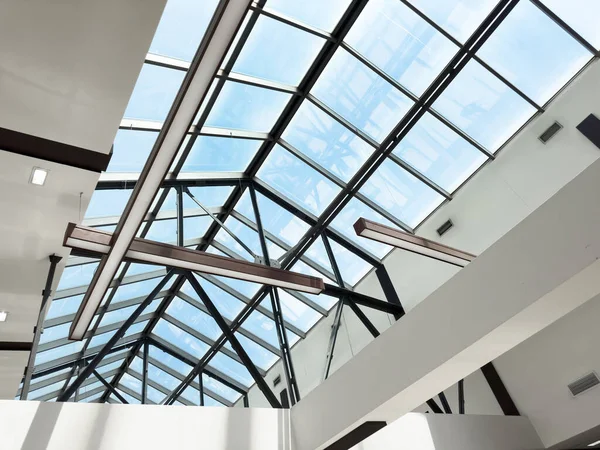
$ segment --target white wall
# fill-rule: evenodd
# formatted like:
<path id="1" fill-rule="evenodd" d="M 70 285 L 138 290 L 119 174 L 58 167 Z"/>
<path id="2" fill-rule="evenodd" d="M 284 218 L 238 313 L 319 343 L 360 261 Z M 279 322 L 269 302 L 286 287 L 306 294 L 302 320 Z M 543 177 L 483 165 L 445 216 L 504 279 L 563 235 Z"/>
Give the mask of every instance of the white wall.
<path id="1" fill-rule="evenodd" d="M 600 328 L 597 323 L 600 316 L 600 296 L 582 306 L 497 359 L 494 364 L 520 411 L 529 417 L 546 446 L 554 445 L 600 424 L 600 387 L 593 388 L 589 391 L 577 397 L 573 398 L 567 388 L 568 384 L 594 370 L 600 375 Z"/>
<path id="2" fill-rule="evenodd" d="M 600 92 L 597 88 L 600 77 L 600 64 L 592 63 L 585 72 L 556 98 L 543 114 L 535 119 L 500 152 L 497 159 L 483 168 L 456 194 L 454 199 L 441 207 L 418 229 L 418 234 L 478 254 L 487 248 L 528 215 L 600 156 L 600 151 L 574 128 L 590 113 L 600 114 Z M 396 250 L 390 253 L 384 262 L 405 309 L 409 311 L 456 273 L 458 269 L 445 264 L 409 253 Z M 321 382 L 333 313 L 311 331 L 307 338 L 293 347 L 292 354 L 301 395 L 306 395 Z M 337 342 L 331 374 L 371 342 L 372 338 L 351 311 L 345 311 Z M 489 388 L 475 380 L 474 384 L 467 380 L 465 386 L 467 401 L 478 407 L 470 412 L 495 414 L 499 412 L 496 404 L 489 401 Z M 377 276 L 372 272 L 359 283 L 356 290 L 384 300 Z M 556 120 L 565 127 L 545 146 L 536 138 Z M 389 316 L 362 308 L 382 332 L 394 321 Z M 251 406 L 268 406 L 258 388 L 253 387 L 249 397 Z M 449 218 L 456 224 L 441 239 L 434 230 Z M 269 384 L 278 375 L 283 375 L 282 366 L 277 363 L 267 375 Z M 484 400 L 475 402 L 480 395 Z"/>
<path id="3" fill-rule="evenodd" d="M 386 449 L 409 450 L 539 450 L 542 444 L 529 420 L 523 417 L 487 416 L 457 415 L 439 415 L 415 413 L 408 413 L 352 448 L 354 450 L 377 450 Z"/>
<path id="4" fill-rule="evenodd" d="M 44 403 L 29 401 L 0 401 L 0 447 L 4 450 L 138 450 L 190 449 L 289 450 L 289 411 L 272 409 L 252 409 L 175 406 L 127 405 L 70 403 Z"/>

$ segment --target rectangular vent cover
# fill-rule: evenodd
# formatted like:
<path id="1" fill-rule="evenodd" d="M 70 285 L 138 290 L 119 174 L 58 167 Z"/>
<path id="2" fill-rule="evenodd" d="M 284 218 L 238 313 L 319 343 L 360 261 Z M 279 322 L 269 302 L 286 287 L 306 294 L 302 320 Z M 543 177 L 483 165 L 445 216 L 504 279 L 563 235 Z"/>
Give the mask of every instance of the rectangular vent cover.
<path id="1" fill-rule="evenodd" d="M 539 140 L 543 143 L 545 144 L 563 128 L 561 124 L 557 122 L 555 122 L 539 136 Z"/>
<path id="2" fill-rule="evenodd" d="M 275 388 L 281 381 L 281 376 L 279 375 L 273 380 L 273 384 Z"/>
<path id="3" fill-rule="evenodd" d="M 445 233 L 451 228 L 453 227 L 453 222 L 449 219 L 437 229 L 437 232 L 439 236 L 441 236 Z"/>
<path id="4" fill-rule="evenodd" d="M 576 396 L 581 394 L 595 386 L 600 385 L 600 380 L 594 371 L 593 372 L 569 384 L 568 387 L 572 395 Z"/>

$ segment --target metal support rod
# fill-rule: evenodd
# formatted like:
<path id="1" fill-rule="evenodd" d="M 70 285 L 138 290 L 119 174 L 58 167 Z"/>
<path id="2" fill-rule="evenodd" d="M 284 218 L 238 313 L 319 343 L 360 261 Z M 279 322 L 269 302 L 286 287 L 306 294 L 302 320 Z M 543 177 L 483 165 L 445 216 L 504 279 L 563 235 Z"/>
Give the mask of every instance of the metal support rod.
<path id="1" fill-rule="evenodd" d="M 276 288 L 271 288 L 269 291 L 274 319 L 281 353 L 281 358 L 288 387 L 292 406 L 296 404 L 300 399 L 299 389 L 297 384 L 288 340 L 283 318 L 280 299 Z M 265 265 L 270 266 L 270 262 L 267 244 L 255 190 L 253 185 L 249 185 L 249 190 L 255 217 L 255 221 L 257 228 Z"/>
<path id="2" fill-rule="evenodd" d="M 43 324 L 49 304 L 50 295 L 57 264 L 61 261 L 62 257 L 61 257 L 54 254 L 49 256 L 50 264 L 45 286 L 42 292 L 42 300 L 38 317 L 34 332 L 33 342 L 26 369 L 20 399 L 25 401 L 27 398 L 35 363 L 35 359 L 40 338 L 43 328 Z"/>
<path id="3" fill-rule="evenodd" d="M 325 288 L 322 294 L 339 298 L 348 297 L 353 300 L 354 303 L 387 313 L 392 314 L 396 314 L 403 310 L 401 306 L 374 298 L 363 294 L 333 285 L 325 283 Z"/>
<path id="4" fill-rule="evenodd" d="M 341 297 L 341 301 L 345 302 L 349 306 L 359 319 L 374 337 L 378 337 L 379 333 L 377 329 L 374 325 L 356 303 L 349 295 Z M 343 288 L 344 284 L 342 276 L 334 254 L 332 248 L 326 235 L 323 233 L 321 236 L 327 254 L 338 285 Z"/>
<path id="5" fill-rule="evenodd" d="M 246 408 L 250 407 L 249 406 L 249 402 L 248 395 L 246 394 L 244 394 L 243 399 L 243 406 Z"/>
<path id="6" fill-rule="evenodd" d="M 250 247 L 249 247 L 219 219 L 214 215 L 200 202 L 196 198 L 186 186 L 185 191 L 195 203 L 209 215 L 214 222 L 215 222 L 224 230 L 241 246 L 254 258 L 257 259 L 257 256 Z"/>
<path id="7" fill-rule="evenodd" d="M 519 416 L 520 414 L 506 387 L 501 379 L 492 362 L 489 363 L 480 368 L 502 410 L 505 415 Z"/>
<path id="8" fill-rule="evenodd" d="M 57 398 L 57 401 L 67 401 L 94 370 L 101 360 L 109 353 L 111 349 L 124 335 L 128 329 L 142 313 L 169 281 L 175 272 L 174 269 L 170 269 L 167 273 L 148 296 L 136 309 L 93 359 L 66 390 Z"/>
<path id="9" fill-rule="evenodd" d="M 397 320 L 403 316 L 405 312 L 395 288 L 387 270 L 385 266 L 382 264 L 376 268 L 375 273 L 379 281 L 381 287 L 388 302 L 394 304 L 398 305 L 400 308 L 398 312 L 393 314 L 395 319 Z"/>
<path id="10" fill-rule="evenodd" d="M 248 371 L 253 378 L 259 388 L 267 398 L 272 407 L 277 408 L 281 408 L 281 404 L 264 379 L 233 332 L 229 327 L 224 319 L 218 310 L 194 276 L 188 272 L 186 276 L 188 282 L 196 292 L 227 339 L 242 361 Z"/>
<path id="11" fill-rule="evenodd" d="M 451 409 L 448 401 L 446 396 L 444 392 L 440 392 L 438 395 L 439 398 L 445 413 L 448 414 L 452 414 L 452 410 Z"/>
<path id="12" fill-rule="evenodd" d="M 437 403 L 433 399 L 429 399 L 426 403 L 432 411 L 433 413 L 440 414 L 442 413 L 442 410 Z"/>
<path id="13" fill-rule="evenodd" d="M 95 370 L 93 370 L 93 375 L 116 397 L 124 404 L 128 404 L 127 400 L 109 383 Z"/>
<path id="14" fill-rule="evenodd" d="M 335 346 L 337 338 L 338 331 L 341 324 L 342 314 L 344 302 L 340 300 L 337 305 L 334 320 L 332 324 L 326 359 L 324 373 L 323 377 L 323 381 L 327 379 L 329 374 L 331 365 L 333 358 Z"/>
<path id="15" fill-rule="evenodd" d="M 458 402 L 459 414 L 465 414 L 465 406 L 464 385 L 464 379 L 461 379 L 458 383 Z"/>
<path id="16" fill-rule="evenodd" d="M 202 377 L 202 373 L 201 371 L 198 375 L 199 392 L 200 402 L 199 406 L 204 406 L 204 389 Z"/>
<path id="17" fill-rule="evenodd" d="M 142 399 L 141 403 L 146 405 L 147 401 L 147 396 L 148 374 L 148 367 L 149 347 L 149 343 L 146 338 L 143 345 L 143 357 L 142 380 L 142 391 L 141 395 Z"/>
<path id="18" fill-rule="evenodd" d="M 73 401 L 77 403 L 79 400 L 80 387 L 78 387 L 75 392 L 73 399 Z M 81 362 L 77 364 L 76 369 L 76 376 L 77 376 L 81 373 L 81 369 L 82 365 Z"/>
<path id="19" fill-rule="evenodd" d="M 176 203 L 177 209 L 177 246 L 184 246 L 184 223 L 183 192 L 183 188 L 180 186 L 176 187 L 177 199 Z"/>

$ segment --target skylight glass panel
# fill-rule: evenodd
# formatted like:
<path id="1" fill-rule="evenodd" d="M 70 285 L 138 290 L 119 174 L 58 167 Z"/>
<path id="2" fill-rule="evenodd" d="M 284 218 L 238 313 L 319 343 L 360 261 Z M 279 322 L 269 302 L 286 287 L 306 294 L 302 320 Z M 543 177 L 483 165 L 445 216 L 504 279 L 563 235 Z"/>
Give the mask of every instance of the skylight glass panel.
<path id="1" fill-rule="evenodd" d="M 205 125 L 226 128 L 263 132 L 269 132 L 290 98 L 290 94 L 235 82 L 226 81 L 206 120 Z"/>
<path id="2" fill-rule="evenodd" d="M 289 245 L 292 246 L 296 244 L 300 238 L 309 228 L 308 224 L 296 216 L 261 194 L 260 192 L 256 192 L 257 202 L 261 217 L 263 228 L 266 231 L 277 237 Z M 236 210 L 243 214 L 247 217 L 253 219 L 254 215 L 253 209 L 250 201 L 243 201 L 249 194 L 245 193 L 241 200 L 236 206 Z M 241 209 L 238 208 L 243 205 Z"/>
<path id="3" fill-rule="evenodd" d="M 104 385 L 98 380 L 94 382 L 84 385 L 82 385 L 79 389 L 79 395 L 84 395 L 84 394 L 92 391 Z"/>
<path id="4" fill-rule="evenodd" d="M 84 341 L 75 341 L 46 351 L 38 352 L 35 359 L 35 366 L 38 366 L 49 361 L 57 360 L 58 359 L 69 355 L 73 355 L 81 351 L 84 345 Z"/>
<path id="5" fill-rule="evenodd" d="M 124 321 L 129 318 L 132 314 L 140 305 L 133 305 L 131 306 L 111 311 L 105 313 L 100 324 L 100 328 L 101 327 Z M 158 299 L 149 304 L 144 310 L 142 314 L 146 314 L 151 313 L 156 311 L 161 302 L 161 299 Z"/>
<path id="6" fill-rule="evenodd" d="M 116 388 L 117 392 L 129 403 L 127 404 L 139 404 L 142 402 L 141 401 L 134 397 L 124 392 L 120 389 Z M 115 403 L 120 403 L 122 402 L 118 399 L 117 399 L 112 393 L 110 398 L 114 400 Z"/>
<path id="7" fill-rule="evenodd" d="M 241 397 L 240 393 L 228 387 L 209 376 L 203 373 L 202 376 L 203 386 L 217 394 L 233 403 Z M 206 402 L 206 395 L 205 400 Z"/>
<path id="8" fill-rule="evenodd" d="M 304 101 L 291 121 L 282 136 L 283 139 L 317 163 L 347 183 L 375 149 L 309 101 Z"/>
<path id="9" fill-rule="evenodd" d="M 128 373 L 124 373 L 119 382 L 121 384 L 132 391 L 136 393 L 141 395 L 142 389 L 142 381 L 133 376 Z"/>
<path id="10" fill-rule="evenodd" d="M 181 349 L 187 353 L 199 359 L 205 354 L 209 347 L 203 342 L 199 340 L 172 324 L 163 319 L 160 319 L 152 330 L 152 333 Z"/>
<path id="11" fill-rule="evenodd" d="M 184 389 L 181 395 L 184 398 L 190 402 L 194 405 L 200 405 L 200 394 L 199 390 L 196 389 L 192 386 L 190 385 Z"/>
<path id="12" fill-rule="evenodd" d="M 529 1 L 524 1 L 518 3 L 478 52 L 479 56 L 522 91 L 539 104 L 543 104 L 554 95 L 591 59 L 592 55 L 543 12 Z"/>
<path id="13" fill-rule="evenodd" d="M 135 86 L 124 115 L 125 118 L 140 119 L 163 122 L 165 120 L 185 75 L 184 71 L 176 70 L 150 64 L 144 64 L 141 71 Z"/>
<path id="14" fill-rule="evenodd" d="M 106 172 L 136 173 L 141 172 L 156 140 L 158 133 L 154 132 L 122 129 L 118 129 L 113 146 L 113 153 Z"/>
<path id="15" fill-rule="evenodd" d="M 259 140 L 243 139 L 222 137 L 206 136 L 201 136 L 197 137 L 182 167 L 181 172 L 244 172 L 264 141 Z"/>
<path id="16" fill-rule="evenodd" d="M 259 78 L 295 86 L 299 84 L 308 69 L 314 60 L 323 45 L 324 40 L 316 36 L 266 16 L 260 16 L 256 22 L 246 42 L 233 67 L 232 71 Z"/>
<path id="17" fill-rule="evenodd" d="M 148 348 L 150 349 L 149 356 L 154 359 L 166 366 L 176 371 L 182 375 L 187 376 L 191 370 L 192 367 L 167 353 L 152 345 Z"/>
<path id="18" fill-rule="evenodd" d="M 382 142 L 402 118 L 413 104 L 411 100 L 345 50 L 340 48 L 336 52 L 312 89 L 311 93 L 360 130 L 379 142 Z"/>
<path id="19" fill-rule="evenodd" d="M 243 295 L 250 298 L 259 290 L 262 285 L 260 284 L 232 278 L 217 276 L 215 276 L 218 280 L 224 283 Z"/>
<path id="20" fill-rule="evenodd" d="M 332 31 L 337 24 L 349 5 L 350 0 L 304 0 L 300 2 L 296 0 L 268 0 L 267 7 L 283 15 L 297 20 L 311 26 L 327 31 Z"/>
<path id="21" fill-rule="evenodd" d="M 164 387 L 170 391 L 174 390 L 180 383 L 180 380 L 167 373 L 160 369 L 150 364 L 148 366 L 148 378 L 153 381 Z"/>
<path id="22" fill-rule="evenodd" d="M 103 393 L 104 392 L 100 392 L 98 393 L 85 398 L 79 400 L 79 402 L 88 403 L 94 402 L 98 400 L 99 400 Z"/>
<path id="23" fill-rule="evenodd" d="M 280 146 L 276 144 L 256 175 L 281 193 L 312 213 L 318 215 L 326 208 L 340 191 L 339 187 Z"/>
<path id="24" fill-rule="evenodd" d="M 31 391 L 28 396 L 28 400 L 35 400 L 53 392 L 61 390 L 64 385 L 65 379 L 55 383 L 36 390 Z"/>
<path id="25" fill-rule="evenodd" d="M 395 225 L 357 198 L 352 198 L 332 222 L 331 226 L 342 234 L 351 241 L 357 244 L 377 257 L 382 258 L 388 254 L 392 247 L 375 241 L 357 236 L 353 226 L 356 221 L 361 217 L 393 227 L 397 227 Z"/>
<path id="26" fill-rule="evenodd" d="M 232 320 L 240 313 L 245 304 L 233 296 L 201 277 L 194 275 L 221 314 L 227 319 Z M 197 302 L 202 303 L 195 291 L 187 281 L 182 286 L 181 291 L 193 298 Z"/>
<path id="27" fill-rule="evenodd" d="M 53 319 L 58 317 L 62 317 L 67 315 L 76 313 L 83 299 L 83 294 L 79 295 L 56 300 L 52 300 L 46 319 L 47 320 Z"/>
<path id="28" fill-rule="evenodd" d="M 139 274 L 159 271 L 163 271 L 166 269 L 162 266 L 155 265 L 149 264 L 135 263 L 131 263 L 128 268 L 126 273 L 126 277 L 128 277 Z"/>
<path id="29" fill-rule="evenodd" d="M 422 0 L 410 0 L 411 3 L 455 38 L 461 42 L 465 42 L 497 4 L 499 0 L 446 0 L 442 1 Z"/>
<path id="30" fill-rule="evenodd" d="M 367 262 L 347 249 L 331 239 L 329 239 L 329 242 L 337 262 L 343 281 L 354 287 L 373 267 Z"/>
<path id="31" fill-rule="evenodd" d="M 327 270 L 331 274 L 333 274 L 333 270 L 328 256 L 322 239 L 321 237 L 318 237 L 311 245 L 305 253 L 304 257 L 305 256 L 311 259 L 315 263 Z M 328 240 L 331 242 L 331 239 Z"/>
<path id="32" fill-rule="evenodd" d="M 227 356 L 223 352 L 218 352 L 211 360 L 210 365 L 217 370 L 248 387 L 252 385 L 254 381 L 252 377 L 244 365 Z"/>
<path id="33" fill-rule="evenodd" d="M 78 265 L 66 267 L 63 271 L 62 275 L 57 288 L 57 291 L 65 290 L 70 288 L 88 285 L 92 279 L 98 265 L 98 263 L 90 263 L 88 264 Z"/>
<path id="34" fill-rule="evenodd" d="M 214 13 L 219 0 L 168 0 L 167 2 L 150 48 L 150 52 L 187 61 L 191 61 Z"/>
<path id="35" fill-rule="evenodd" d="M 274 321 L 263 314 L 255 310 L 249 316 L 243 323 L 243 328 L 274 347 L 279 349 L 279 343 Z M 288 330 L 288 340 L 290 341 L 290 345 L 293 345 L 298 339 L 297 335 Z M 268 294 L 263 301 L 263 303 L 270 303 L 270 297 Z"/>
<path id="36" fill-rule="evenodd" d="M 221 335 L 221 331 L 214 319 L 209 315 L 176 296 L 167 309 L 166 313 L 170 316 L 174 318 L 212 340 L 218 339 Z"/>
<path id="37" fill-rule="evenodd" d="M 121 367 L 124 361 L 124 359 L 120 359 L 111 363 L 101 366 L 96 369 L 99 374 L 103 375 L 103 374 L 119 368 Z"/>
<path id="38" fill-rule="evenodd" d="M 66 338 L 68 334 L 71 323 L 70 322 L 61 325 L 57 325 L 49 328 L 44 328 L 43 333 L 41 333 L 39 343 L 42 344 Z"/>
<path id="39" fill-rule="evenodd" d="M 284 320 L 292 324 L 305 332 L 309 330 L 322 316 L 317 312 L 304 303 L 294 297 L 282 289 L 278 289 L 279 296 Z"/>
<path id="40" fill-rule="evenodd" d="M 277 356 L 258 344 L 239 333 L 234 333 L 242 346 L 248 354 L 252 362 L 258 367 L 266 371 L 278 360 Z"/>
<path id="41" fill-rule="evenodd" d="M 108 190 L 95 190 L 85 213 L 85 219 L 104 217 L 120 216 L 123 212 L 131 195 L 132 191 L 131 189 L 112 189 Z"/>
<path id="42" fill-rule="evenodd" d="M 443 202 L 444 198 L 428 186 L 410 174 L 393 161 L 386 159 L 361 188 L 361 192 L 380 206 L 409 226 L 414 228 L 423 220 L 438 206 Z"/>
<path id="43" fill-rule="evenodd" d="M 146 239 L 166 243 L 177 243 L 177 219 L 168 219 L 166 220 L 157 220 L 153 221 L 148 232 L 144 237 Z M 207 216 L 198 216 L 194 217 L 185 217 L 183 230 L 185 239 L 194 239 L 202 237 L 206 232 L 212 222 L 211 218 Z"/>
<path id="44" fill-rule="evenodd" d="M 230 196 L 233 188 L 229 186 L 204 186 L 202 187 L 192 187 L 188 188 L 191 192 L 204 207 L 213 207 L 222 206 Z M 199 208 L 190 198 L 191 203 L 190 204 L 192 208 Z M 184 195 L 184 206 L 187 204 Z"/>
<path id="45" fill-rule="evenodd" d="M 535 113 L 535 108 L 525 101 L 516 93 L 477 62 L 472 60 L 463 69 L 435 102 L 432 107 L 489 150 L 495 152 Z"/>
<path id="46" fill-rule="evenodd" d="M 66 374 L 71 372 L 71 367 L 70 367 L 38 377 L 32 378 L 31 384 L 31 388 L 34 388 L 37 384 L 49 379 L 60 375 L 66 375 Z M 19 387 L 20 388 L 22 388 L 22 382 Z"/>
<path id="47" fill-rule="evenodd" d="M 146 296 L 152 292 L 152 291 L 158 284 L 161 281 L 162 277 L 155 278 L 119 286 L 110 303 L 113 304 L 134 298 Z M 168 286 L 165 286 L 164 290 L 168 289 Z"/>
<path id="48" fill-rule="evenodd" d="M 297 261 L 289 270 L 307 275 L 323 278 L 324 282 L 331 284 L 336 284 L 335 281 L 328 278 L 319 272 L 315 270 L 302 261 Z M 306 293 L 302 293 L 302 295 L 308 298 L 318 305 L 327 310 L 331 309 L 331 307 L 337 303 L 337 298 L 332 297 L 324 295 L 317 295 Z"/>
<path id="49" fill-rule="evenodd" d="M 453 192 L 487 160 L 486 156 L 448 127 L 427 112 L 399 143 L 392 152 L 415 169 L 449 192 Z"/>
<path id="50" fill-rule="evenodd" d="M 597 21 L 589 18 L 595 18 L 600 16 L 600 3 L 596 0 L 572 0 L 568 1 L 562 0 L 542 0 L 542 2 L 596 48 L 600 48 L 600 29 L 597 25 Z"/>
<path id="51" fill-rule="evenodd" d="M 348 44 L 410 91 L 418 95 L 422 94 L 435 78 L 445 67 L 459 48 L 399 0 L 370 0 L 353 26 L 345 39 Z"/>

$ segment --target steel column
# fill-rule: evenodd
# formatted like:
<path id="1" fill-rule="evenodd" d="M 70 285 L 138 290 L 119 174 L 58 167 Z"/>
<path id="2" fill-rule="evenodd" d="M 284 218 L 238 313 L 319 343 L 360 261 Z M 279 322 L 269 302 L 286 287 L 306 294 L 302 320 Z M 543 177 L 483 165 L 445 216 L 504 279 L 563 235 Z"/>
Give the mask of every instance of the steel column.
<path id="1" fill-rule="evenodd" d="M 67 401 L 75 392 L 83 382 L 95 369 L 98 364 L 110 351 L 117 341 L 123 337 L 127 330 L 142 313 L 147 306 L 153 301 L 155 297 L 163 288 L 171 278 L 175 271 L 170 268 L 166 275 L 158 284 L 148 296 L 136 309 L 111 338 L 94 358 L 78 376 L 75 380 L 57 399 L 57 401 Z"/>
<path id="2" fill-rule="evenodd" d="M 520 414 L 515 404 L 501 379 L 492 362 L 491 362 L 480 368 L 502 410 L 505 415 L 519 416 Z"/>
<path id="3" fill-rule="evenodd" d="M 41 333 L 43 329 L 44 321 L 49 304 L 48 300 L 49 300 L 57 264 L 61 261 L 62 257 L 61 257 L 54 254 L 49 256 L 50 264 L 45 286 L 42 292 L 42 300 L 37 322 L 34 331 L 33 343 L 31 348 L 20 397 L 21 400 L 26 400 L 28 395 L 30 385 L 35 363 L 35 359 L 40 339 Z"/>
<path id="4" fill-rule="evenodd" d="M 458 383 L 458 400 L 459 414 L 465 414 L 465 406 L 464 385 L 464 379 L 461 379 Z"/>
<path id="5" fill-rule="evenodd" d="M 146 404 L 147 400 L 147 396 L 148 374 L 148 368 L 149 346 L 149 342 L 145 338 L 143 346 L 143 356 L 142 379 L 142 404 Z"/>
<path id="6" fill-rule="evenodd" d="M 336 306 L 336 310 L 334 320 L 332 324 L 326 359 L 324 373 L 323 377 L 323 381 L 327 379 L 328 377 L 332 361 L 339 328 L 341 324 L 342 314 L 344 302 L 341 299 Z"/>
<path id="7" fill-rule="evenodd" d="M 183 196 L 183 187 L 179 186 L 175 188 L 177 196 L 176 199 L 177 199 L 176 203 L 177 211 L 177 246 L 184 246 L 184 219 Z"/>
<path id="8" fill-rule="evenodd" d="M 452 414 L 452 412 L 448 401 L 446 396 L 444 392 L 440 392 L 438 395 L 439 398 L 445 413 L 448 414 Z"/>
<path id="9" fill-rule="evenodd" d="M 296 404 L 300 399 L 300 395 L 296 380 L 289 344 L 283 318 L 280 299 L 276 288 L 271 287 L 269 291 L 274 319 L 281 353 L 281 358 L 288 387 L 292 406 Z M 264 265 L 270 266 L 270 259 L 268 251 L 267 242 L 265 236 L 255 190 L 253 185 L 250 185 L 249 190 L 252 204 L 264 261 Z"/>
<path id="10" fill-rule="evenodd" d="M 201 371 L 198 375 L 199 392 L 200 402 L 199 406 L 204 406 L 204 389 L 202 377 L 202 373 Z"/>

